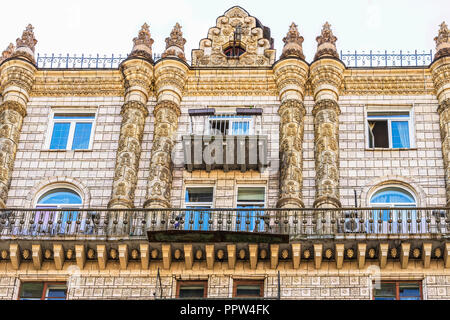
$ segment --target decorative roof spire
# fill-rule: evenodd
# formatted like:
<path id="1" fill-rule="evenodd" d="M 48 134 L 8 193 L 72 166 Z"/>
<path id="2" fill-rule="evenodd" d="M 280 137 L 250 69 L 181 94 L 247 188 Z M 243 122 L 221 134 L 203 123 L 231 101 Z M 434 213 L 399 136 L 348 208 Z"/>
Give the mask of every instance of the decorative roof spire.
<path id="1" fill-rule="evenodd" d="M 314 60 L 316 60 L 321 57 L 325 56 L 329 56 L 334 57 L 339 59 L 339 55 L 338 55 L 335 43 L 337 39 L 334 35 L 331 29 L 331 26 L 327 21 L 323 26 L 321 33 L 322 34 L 315 39 L 318 43 L 317 51 L 315 55 Z"/>
<path id="2" fill-rule="evenodd" d="M 438 36 L 434 38 L 434 39 L 436 43 L 436 53 L 434 59 L 437 59 L 443 56 L 450 56 L 450 43 L 449 36 L 450 32 L 447 25 L 445 21 L 441 23 L 440 28 L 438 34 Z"/>
<path id="3" fill-rule="evenodd" d="M 15 47 L 13 43 L 10 43 L 7 48 L 3 51 L 1 56 L 0 59 L 0 63 L 7 59 L 11 57 L 14 51 Z"/>
<path id="4" fill-rule="evenodd" d="M 184 53 L 184 46 L 187 40 L 183 38 L 183 34 L 181 30 L 181 27 L 178 22 L 177 22 L 171 32 L 169 37 L 165 39 L 166 43 L 166 49 L 162 55 L 162 59 L 163 58 L 170 56 L 174 56 L 179 58 L 185 61 L 186 59 Z"/>
<path id="5" fill-rule="evenodd" d="M 136 56 L 143 57 L 152 61 L 153 61 L 152 52 L 152 45 L 154 41 L 151 37 L 148 24 L 146 23 L 143 24 L 139 33 L 137 38 L 136 36 L 133 40 L 134 45 L 131 53 L 130 56 Z"/>
<path id="6" fill-rule="evenodd" d="M 24 57 L 34 63 L 35 63 L 34 55 L 35 47 L 36 43 L 37 45 L 37 41 L 35 38 L 33 30 L 33 25 L 29 24 L 23 32 L 22 37 L 16 39 L 16 47 L 12 56 L 19 56 Z"/>
<path id="7" fill-rule="evenodd" d="M 302 48 L 302 44 L 304 40 L 304 39 L 299 33 L 297 26 L 293 21 L 292 23 L 287 34 L 283 39 L 284 45 L 282 53 L 281 58 L 284 58 L 290 56 L 294 56 L 302 58 L 300 59 L 305 59 Z"/>

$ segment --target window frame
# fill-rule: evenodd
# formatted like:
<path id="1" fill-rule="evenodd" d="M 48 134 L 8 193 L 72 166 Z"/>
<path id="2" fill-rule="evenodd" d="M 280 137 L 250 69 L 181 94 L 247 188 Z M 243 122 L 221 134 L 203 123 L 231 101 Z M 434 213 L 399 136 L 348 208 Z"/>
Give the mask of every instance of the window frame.
<path id="1" fill-rule="evenodd" d="M 215 185 L 207 184 L 204 185 L 200 184 L 188 184 L 190 185 L 185 185 L 183 195 L 183 206 L 186 210 L 188 206 L 191 207 L 200 207 L 211 206 L 208 208 L 214 208 L 215 200 Z M 187 190 L 193 188 L 212 188 L 212 202 L 187 202 L 186 199 L 186 194 Z"/>
<path id="2" fill-rule="evenodd" d="M 264 279 L 256 280 L 258 279 L 233 279 L 233 298 L 264 298 Z M 237 296 L 237 291 L 238 285 L 259 285 L 260 287 L 260 295 L 259 297 L 251 296 Z"/>
<path id="3" fill-rule="evenodd" d="M 176 289 L 176 298 L 179 299 L 202 299 L 200 298 L 190 297 L 184 298 L 180 297 L 180 290 L 182 285 L 203 285 L 204 291 L 203 297 L 201 298 L 207 298 L 208 296 L 208 280 L 177 280 Z"/>
<path id="4" fill-rule="evenodd" d="M 415 123 L 414 104 L 412 105 L 404 106 L 394 105 L 396 106 L 380 105 L 370 105 L 365 107 L 364 114 L 365 119 L 364 124 L 365 148 L 369 150 L 395 150 L 414 149 L 416 148 L 415 127 Z M 392 133 L 391 121 L 393 120 L 388 117 L 378 118 L 380 119 L 374 118 L 369 119 L 369 113 L 375 112 L 383 113 L 394 112 L 409 112 L 409 117 L 407 119 L 398 121 L 408 121 L 408 128 L 410 144 L 408 148 L 393 148 Z M 376 121 L 384 120 L 388 122 L 387 127 L 388 133 L 389 147 L 370 147 L 369 121 L 373 120 Z"/>
<path id="5" fill-rule="evenodd" d="M 234 113 L 221 112 L 207 117 L 207 135 L 212 135 L 212 130 L 211 125 L 212 121 L 228 121 L 228 127 L 227 131 L 223 136 L 246 136 L 255 134 L 255 117 L 250 115 L 238 115 Z M 232 134 L 233 123 L 248 123 L 248 133 L 242 134 Z"/>
<path id="6" fill-rule="evenodd" d="M 369 198 L 369 206 L 372 207 L 386 207 L 393 208 L 397 207 L 402 208 L 402 204 L 405 207 L 409 207 L 413 205 L 415 206 L 413 207 L 419 207 L 418 198 L 414 191 L 403 186 L 398 184 L 386 184 L 388 185 L 383 185 L 377 188 L 372 192 L 370 194 L 368 200 Z M 413 197 L 414 201 L 414 203 L 372 203 L 372 198 L 373 198 L 375 194 L 389 188 L 396 188 L 401 190 L 409 194 Z"/>
<path id="7" fill-rule="evenodd" d="M 67 295 L 68 291 L 67 282 L 57 281 L 20 281 L 20 285 L 17 300 L 22 300 L 21 294 L 22 288 L 25 283 L 43 283 L 44 285 L 41 296 L 39 300 L 57 300 L 55 299 L 46 299 L 46 297 L 49 286 L 65 286 L 66 293 L 65 294 L 65 299 L 63 300 L 67 300 Z"/>
<path id="8" fill-rule="evenodd" d="M 96 108 L 87 108 L 79 109 L 58 107 L 56 108 L 51 108 L 48 118 L 48 123 L 46 137 L 44 143 L 44 150 L 53 151 L 81 151 L 92 150 L 95 133 L 98 111 Z M 87 149 L 72 149 L 76 124 L 77 123 L 92 123 L 91 131 L 89 139 L 89 145 Z M 66 148 L 64 149 L 50 149 L 54 128 L 55 123 L 67 123 L 68 121 L 70 124 L 69 131 Z M 55 119 L 55 114 L 91 114 L 95 117 L 92 119 Z"/>
<path id="9" fill-rule="evenodd" d="M 394 302 L 395 301 L 400 301 L 400 295 L 399 291 L 400 283 L 413 283 L 418 284 L 420 295 L 420 300 L 423 300 L 423 281 L 421 280 L 382 280 L 379 282 L 384 283 L 395 283 L 396 287 L 396 294 Z M 375 300 L 375 292 L 376 288 L 373 287 L 372 294 L 372 300 Z"/>
<path id="10" fill-rule="evenodd" d="M 258 205 L 262 204 L 261 208 L 265 208 L 267 203 L 267 185 L 263 184 L 236 184 L 235 195 L 234 200 L 235 208 L 238 208 L 239 203 L 238 198 L 239 187 L 240 188 L 263 188 L 264 190 L 264 202 L 252 202 L 242 203 L 242 205 Z"/>

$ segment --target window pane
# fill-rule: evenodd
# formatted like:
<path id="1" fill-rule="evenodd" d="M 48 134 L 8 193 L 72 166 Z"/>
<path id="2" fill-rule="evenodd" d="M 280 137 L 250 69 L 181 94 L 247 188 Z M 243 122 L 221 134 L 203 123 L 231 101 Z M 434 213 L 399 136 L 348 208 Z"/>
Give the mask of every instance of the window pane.
<path id="1" fill-rule="evenodd" d="M 80 114 L 76 113 L 74 114 L 70 114 L 56 113 L 54 117 L 54 119 L 94 119 L 96 115 L 92 114 Z"/>
<path id="2" fill-rule="evenodd" d="M 195 187 L 191 188 L 186 188 L 186 192 L 185 199 L 186 202 L 213 202 L 213 188 L 211 187 Z"/>
<path id="3" fill-rule="evenodd" d="M 30 282 L 26 283 L 23 283 L 21 287 L 20 298 L 23 299 L 41 299 L 43 293 L 44 283 Z"/>
<path id="4" fill-rule="evenodd" d="M 181 298 L 193 298 L 197 297 L 200 298 L 204 297 L 204 286 L 202 285 L 180 285 L 179 296 Z"/>
<path id="5" fill-rule="evenodd" d="M 404 190 L 397 188 L 386 188 L 381 190 L 374 194 L 371 200 L 372 205 L 373 204 L 380 203 L 415 203 L 415 201 L 412 195 L 408 192 Z"/>
<path id="6" fill-rule="evenodd" d="M 70 127 L 70 123 L 55 123 L 53 129 L 52 137 L 50 145 L 50 149 L 66 149 L 67 143 Z"/>
<path id="7" fill-rule="evenodd" d="M 399 291 L 400 299 L 405 300 L 407 299 L 412 300 L 419 298 L 420 298 L 420 291 L 419 284 L 417 283 L 400 283 L 399 286 Z"/>
<path id="8" fill-rule="evenodd" d="M 52 190 L 48 192 L 41 197 L 38 202 L 38 204 L 82 204 L 82 202 L 81 198 L 78 194 L 71 190 L 62 188 L 63 189 L 58 189 Z"/>
<path id="9" fill-rule="evenodd" d="M 46 298 L 48 298 L 54 300 L 64 300 L 66 296 L 66 290 L 65 286 L 49 286 L 47 291 Z"/>
<path id="10" fill-rule="evenodd" d="M 76 123 L 73 142 L 72 147 L 73 150 L 80 149 L 88 149 L 89 147 L 90 138 L 92 126 L 92 123 Z"/>
<path id="11" fill-rule="evenodd" d="M 261 286 L 259 285 L 237 285 L 236 295 L 237 297 L 242 296 L 260 297 L 261 295 Z"/>
<path id="12" fill-rule="evenodd" d="M 374 292 L 375 299 L 390 300 L 395 300 L 396 298 L 396 284 L 394 283 L 381 283 L 379 289 L 375 289 L 375 294 Z"/>
<path id="13" fill-rule="evenodd" d="M 369 146 L 369 147 L 384 148 L 389 148 L 388 122 L 386 121 L 369 121 L 369 130 L 371 130 L 372 135 L 368 135 L 370 136 L 368 137 L 373 136 L 373 141 L 370 141 Z"/>
<path id="14" fill-rule="evenodd" d="M 409 129 L 408 122 L 406 121 L 393 121 L 391 122 L 392 132 L 392 144 L 393 148 L 409 148 L 410 146 Z"/>
<path id="15" fill-rule="evenodd" d="M 264 202 L 265 196 L 265 188 L 263 187 L 241 187 L 239 188 L 238 189 L 238 194 L 237 201 L 242 202 Z"/>
<path id="16" fill-rule="evenodd" d="M 233 122 L 232 127 L 232 135 L 244 135 L 249 134 L 249 122 Z"/>

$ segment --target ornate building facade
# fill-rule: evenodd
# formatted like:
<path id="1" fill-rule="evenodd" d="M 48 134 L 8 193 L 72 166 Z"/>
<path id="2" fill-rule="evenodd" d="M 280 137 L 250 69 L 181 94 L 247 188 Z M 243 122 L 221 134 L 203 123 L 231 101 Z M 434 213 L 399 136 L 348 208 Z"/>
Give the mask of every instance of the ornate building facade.
<path id="1" fill-rule="evenodd" d="M 294 22 L 289 26 L 281 56 L 277 61 L 269 28 L 238 6 L 222 14 L 192 55 L 192 61 L 186 61 L 182 29 L 178 22 L 166 40 L 166 49 L 160 59 L 154 59 L 149 25 L 144 24 L 133 42 L 132 52 L 115 68 L 41 67 L 36 60 L 33 28 L 30 24 L 19 39 L 5 50 L 0 60 L 0 271 L 0 299 L 155 299 L 193 297 L 223 298 L 252 297 L 291 299 L 450 299 L 450 159 L 450 44 L 448 26 L 442 22 L 436 38 L 436 52 L 430 65 L 393 67 L 347 67 L 340 58 L 331 26 L 326 22 L 317 38 L 317 50 L 312 63 L 306 62 L 302 48 L 303 38 Z"/>

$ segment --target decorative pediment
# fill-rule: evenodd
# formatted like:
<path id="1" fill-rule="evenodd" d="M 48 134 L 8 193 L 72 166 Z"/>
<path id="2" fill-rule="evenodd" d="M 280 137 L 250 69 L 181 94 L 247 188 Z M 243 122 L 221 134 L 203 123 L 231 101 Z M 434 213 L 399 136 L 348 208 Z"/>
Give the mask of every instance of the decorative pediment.
<path id="1" fill-rule="evenodd" d="M 208 33 L 208 37 L 200 41 L 200 48 L 192 51 L 192 66 L 223 67 L 249 66 L 253 67 L 266 66 L 271 66 L 275 61 L 275 51 L 273 48 L 273 40 L 270 36 L 270 29 L 262 25 L 257 18 L 250 16 L 242 7 L 234 6 L 216 20 L 216 26 L 209 29 Z"/>

